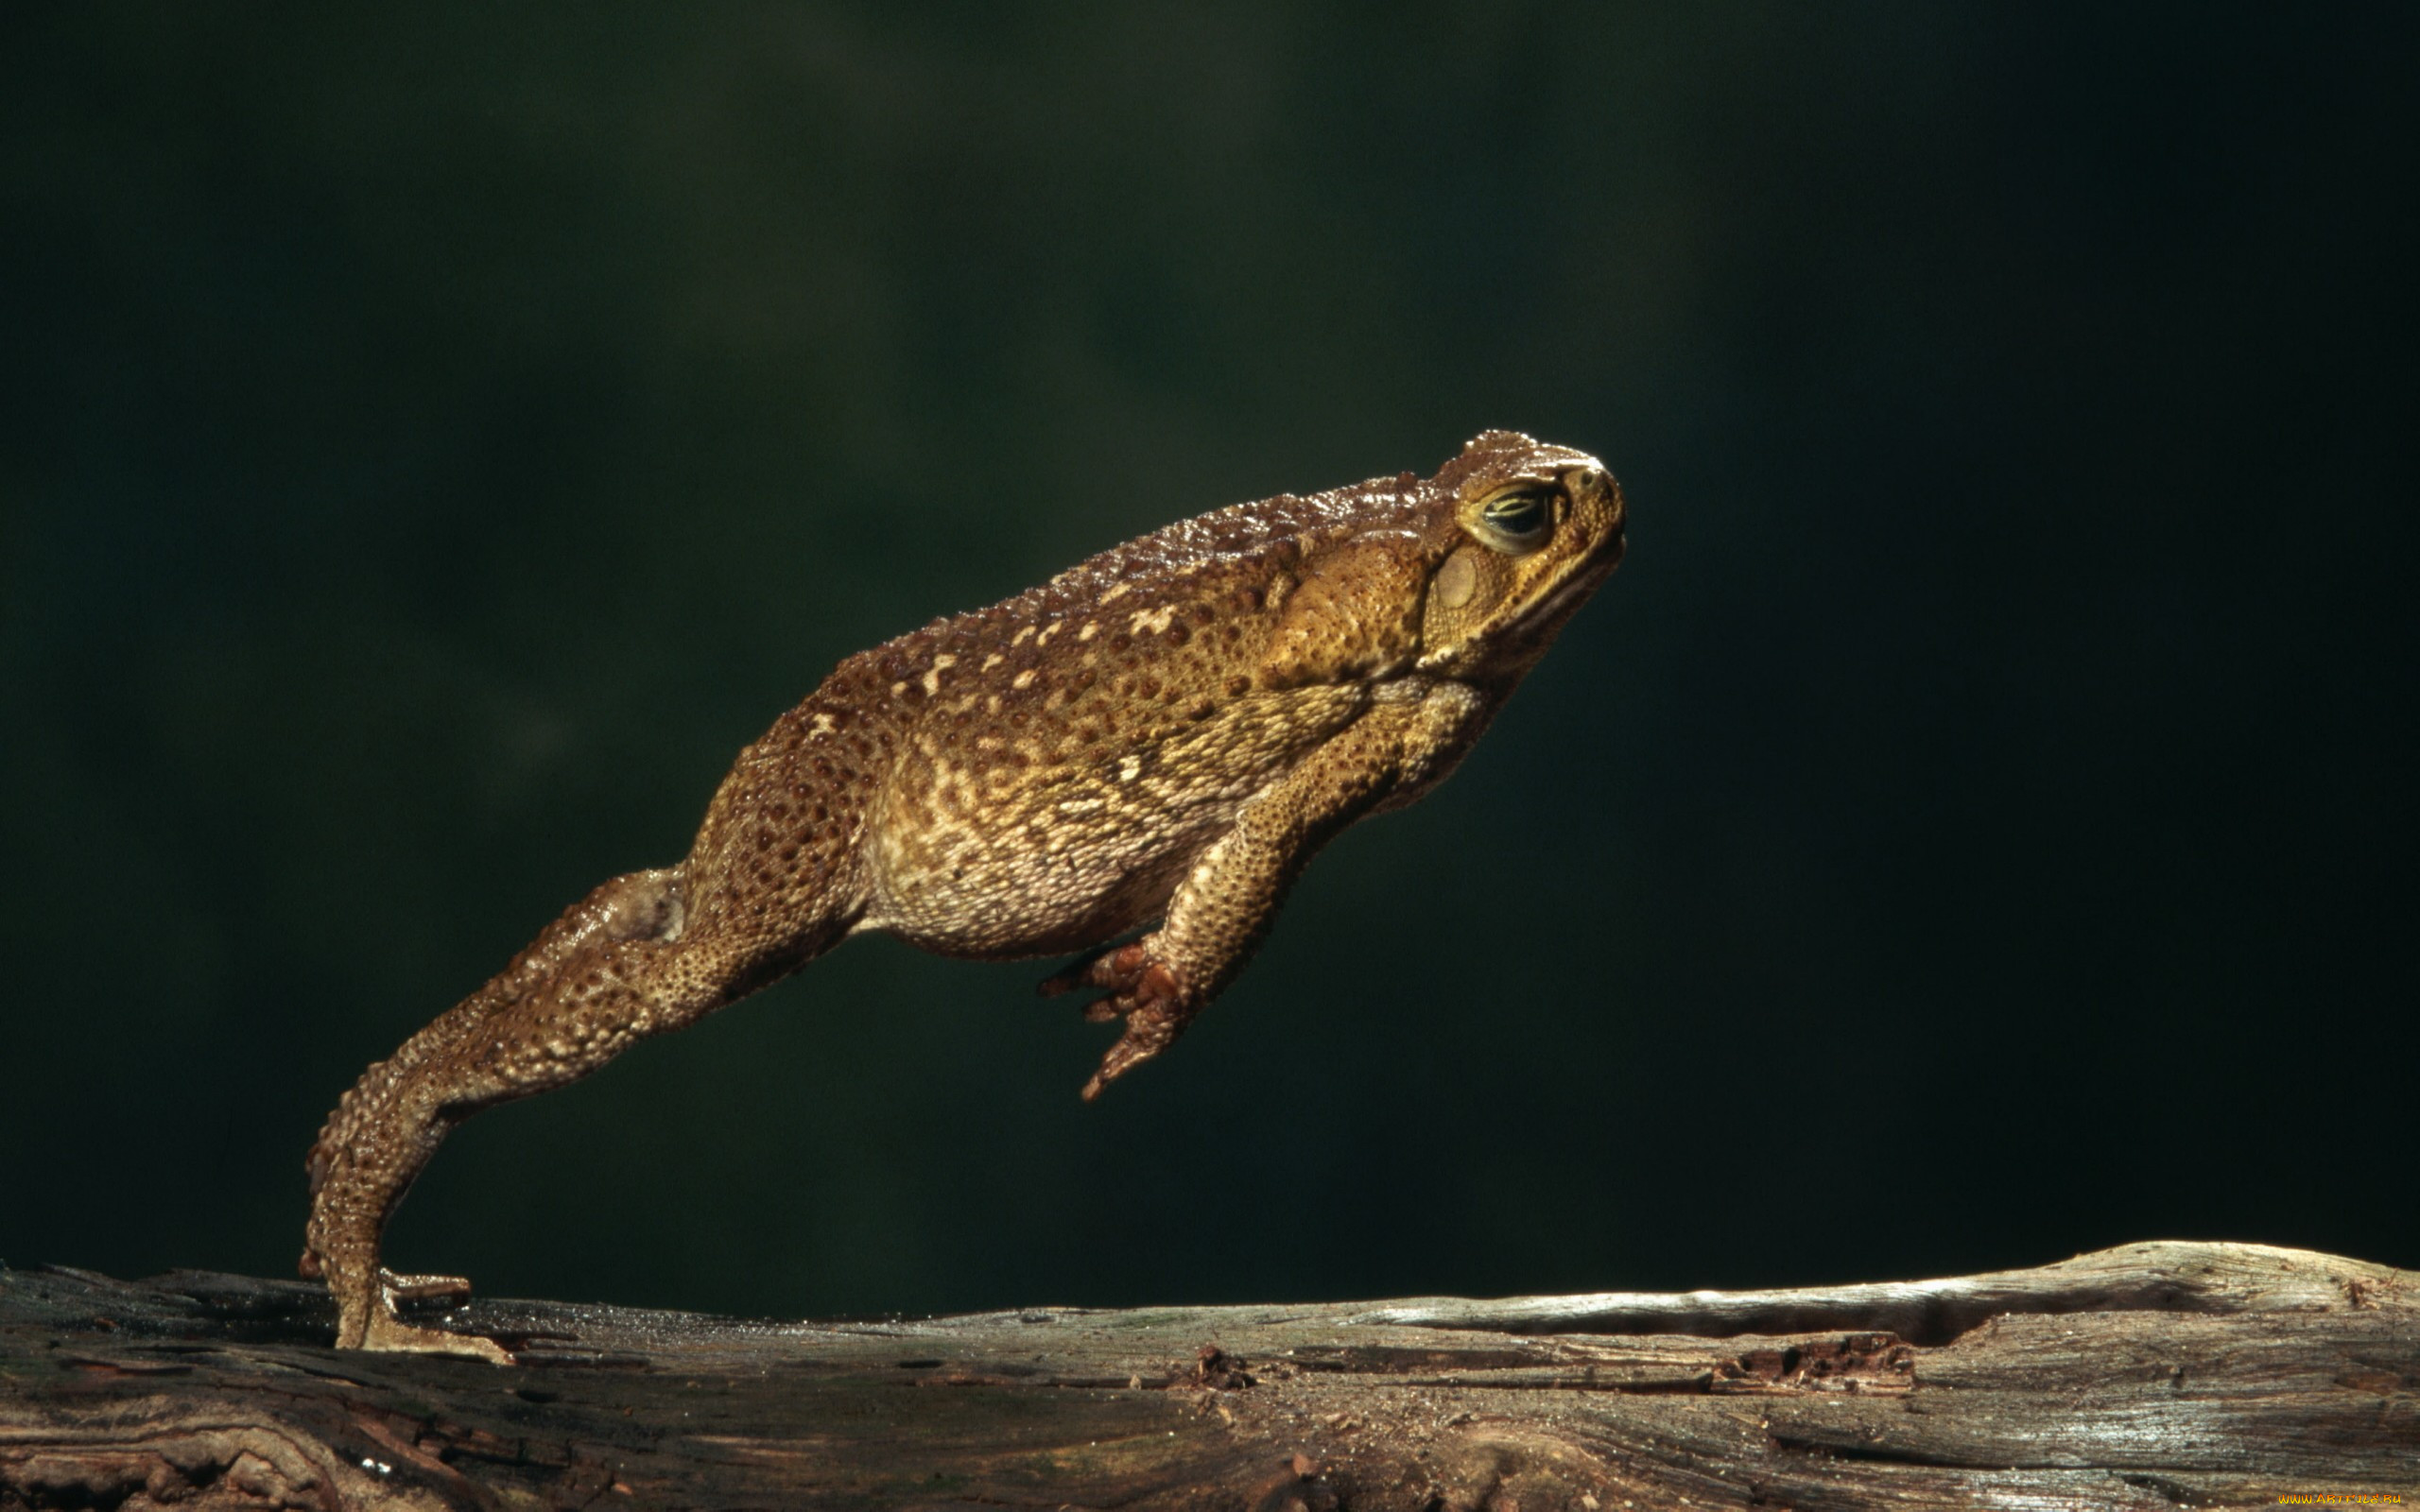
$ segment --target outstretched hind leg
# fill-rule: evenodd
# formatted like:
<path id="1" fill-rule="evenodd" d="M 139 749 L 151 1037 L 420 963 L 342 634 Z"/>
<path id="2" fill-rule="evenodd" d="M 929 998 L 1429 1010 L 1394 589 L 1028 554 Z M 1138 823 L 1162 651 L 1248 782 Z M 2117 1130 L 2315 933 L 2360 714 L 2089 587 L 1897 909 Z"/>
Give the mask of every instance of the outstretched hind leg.
<path id="1" fill-rule="evenodd" d="M 692 918 L 685 871 L 677 869 L 631 874 L 605 884 L 558 919 L 494 981 L 411 1038 L 391 1057 L 370 1068 L 335 1109 L 309 1155 L 313 1202 L 302 1269 L 325 1277 L 338 1305 L 338 1347 L 452 1352 L 509 1364 L 510 1354 L 489 1340 L 412 1327 L 397 1318 L 393 1303 L 421 1286 L 447 1292 L 464 1285 L 451 1278 L 396 1278 L 378 1266 L 380 1235 L 397 1204 L 452 1127 L 479 1109 L 576 1081 L 600 1068 L 636 1039 L 683 1027 L 828 947 L 845 926 L 838 920 L 771 942 L 762 931 L 735 932 L 715 918 Z"/>

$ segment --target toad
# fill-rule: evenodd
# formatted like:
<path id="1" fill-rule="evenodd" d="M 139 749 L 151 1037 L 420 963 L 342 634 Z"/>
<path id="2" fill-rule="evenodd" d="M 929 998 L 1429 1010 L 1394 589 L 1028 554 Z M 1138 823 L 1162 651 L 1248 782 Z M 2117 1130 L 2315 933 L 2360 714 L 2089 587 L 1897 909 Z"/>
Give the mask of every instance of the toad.
<path id="1" fill-rule="evenodd" d="M 1000 605 L 942 620 L 848 660 L 735 761 L 682 862 L 608 880 L 550 924 L 495 977 L 365 1073 L 330 1116 L 307 1158 L 313 1198 L 302 1271 L 325 1280 L 338 1306 L 338 1347 L 448 1352 L 510 1363 L 494 1341 L 406 1324 L 397 1298 L 468 1290 L 454 1279 L 395 1277 L 380 1267 L 381 1235 L 403 1194 L 451 1129 L 478 1109 L 579 1080 L 640 1039 L 677 1030 L 796 971 L 850 935 L 880 929 L 943 954 L 993 959 L 1084 953 L 1041 985 L 1044 993 L 1092 992 L 1085 1017 L 1123 1027 L 1081 1093 L 1086 1099 L 1167 1048 L 1236 976 L 1271 925 L 1290 884 L 1322 844 L 1361 818 L 1410 803 L 1447 775 L 1624 551 L 1624 503 L 1616 482 L 1591 455 L 1492 430 L 1424 481 L 1411 473 L 1218 509 L 1123 544 Z"/>

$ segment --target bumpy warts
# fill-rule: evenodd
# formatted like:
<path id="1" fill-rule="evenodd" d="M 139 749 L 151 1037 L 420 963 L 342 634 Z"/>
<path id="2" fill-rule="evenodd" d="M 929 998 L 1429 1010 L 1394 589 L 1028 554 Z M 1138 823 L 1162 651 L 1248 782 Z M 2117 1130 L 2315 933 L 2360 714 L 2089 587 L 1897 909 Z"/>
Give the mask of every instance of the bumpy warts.
<path id="1" fill-rule="evenodd" d="M 1044 983 L 1045 993 L 1098 989 L 1085 1017 L 1124 1026 L 1082 1092 L 1086 1099 L 1172 1043 L 1235 977 L 1269 930 L 1292 881 L 1323 843 L 1363 816 L 1407 804 L 1446 776 L 1573 613 L 1621 559 L 1625 506 L 1615 480 L 1593 457 L 1509 432 L 1487 432 L 1426 480 L 1408 473 L 1306 496 L 1284 495 L 1188 519 L 1092 558 L 1034 590 L 853 656 L 736 759 L 679 865 L 612 879 L 562 915 L 493 979 L 368 1070 L 331 1115 L 309 1157 L 313 1202 L 302 1271 L 325 1280 L 338 1306 L 338 1345 L 510 1359 L 493 1341 L 404 1324 L 397 1301 L 466 1291 L 458 1278 L 396 1277 L 380 1266 L 380 1238 L 395 1206 L 452 1127 L 481 1108 L 582 1078 L 640 1039 L 675 1030 L 793 971 L 853 933 L 882 929 L 941 954 L 992 960 L 1092 951 Z"/>

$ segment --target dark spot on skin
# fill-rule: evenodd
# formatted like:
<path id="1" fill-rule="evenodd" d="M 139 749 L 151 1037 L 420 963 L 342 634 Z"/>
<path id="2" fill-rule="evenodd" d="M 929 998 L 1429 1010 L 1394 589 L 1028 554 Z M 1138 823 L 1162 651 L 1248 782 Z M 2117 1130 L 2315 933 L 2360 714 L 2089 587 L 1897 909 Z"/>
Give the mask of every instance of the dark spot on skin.
<path id="1" fill-rule="evenodd" d="M 1183 625 L 1171 625 L 1166 633 L 1168 641 L 1172 644 L 1181 646 L 1188 643 L 1191 638 L 1191 632 Z"/>
<path id="2" fill-rule="evenodd" d="M 1226 688 L 1230 696 L 1240 696 L 1248 693 L 1252 685 L 1251 678 L 1236 674 L 1227 679 Z"/>

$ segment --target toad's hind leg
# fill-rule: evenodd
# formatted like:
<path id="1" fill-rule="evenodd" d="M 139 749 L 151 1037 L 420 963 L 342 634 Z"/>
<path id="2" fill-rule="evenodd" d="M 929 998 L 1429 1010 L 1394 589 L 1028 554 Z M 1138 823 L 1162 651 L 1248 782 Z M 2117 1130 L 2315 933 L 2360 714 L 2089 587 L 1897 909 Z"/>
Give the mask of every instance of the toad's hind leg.
<path id="1" fill-rule="evenodd" d="M 679 1029 L 798 968 L 842 937 L 858 912 L 846 846 L 837 827 L 805 836 L 804 850 L 777 804 L 761 813 L 743 762 L 711 814 L 696 852 L 680 868 L 632 873 L 606 883 L 557 919 L 497 977 L 368 1070 L 330 1116 L 307 1160 L 314 1197 L 302 1269 L 324 1277 L 338 1305 L 338 1347 L 455 1352 L 508 1364 L 510 1356 L 489 1340 L 410 1327 L 396 1317 L 392 1302 L 418 1278 L 392 1278 L 379 1268 L 380 1235 L 397 1204 L 450 1130 L 478 1109 L 578 1081 L 640 1038 Z"/>

